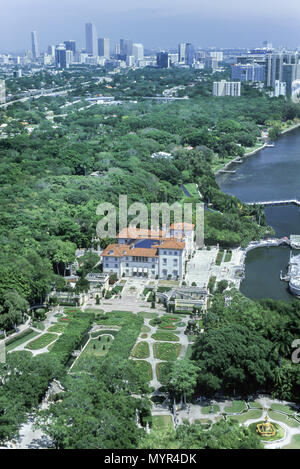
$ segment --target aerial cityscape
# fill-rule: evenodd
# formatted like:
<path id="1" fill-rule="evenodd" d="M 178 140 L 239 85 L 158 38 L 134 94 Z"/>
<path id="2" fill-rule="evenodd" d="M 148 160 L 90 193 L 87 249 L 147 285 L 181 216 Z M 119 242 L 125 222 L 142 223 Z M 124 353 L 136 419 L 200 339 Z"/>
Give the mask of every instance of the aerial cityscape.
<path id="1" fill-rule="evenodd" d="M 126 8 L 114 0 L 110 7 L 88 0 L 85 15 L 74 4 L 68 26 L 59 21 L 55 30 L 47 19 L 47 6 L 34 10 L 32 0 L 25 9 L 19 0 L 4 8 L 4 26 L 0 36 L 0 163 L 1 167 L 0 282 L 0 449 L 100 449 L 103 463 L 132 465 L 163 463 L 166 449 L 171 463 L 199 463 L 202 449 L 300 449 L 300 38 L 296 28 L 300 8 L 294 0 L 287 0 L 290 10 L 277 2 L 264 1 L 259 16 L 255 12 L 256 0 L 251 9 L 233 0 L 226 7 L 218 0 L 219 10 L 188 0 L 185 11 L 180 2 L 154 1 L 152 9 L 130 0 Z M 245 36 L 239 40 L 228 25 L 244 28 Z M 193 16 L 201 13 L 202 26 L 195 33 Z M 262 30 L 260 21 L 268 18 L 269 24 Z M 62 7 L 68 9 L 69 0 L 61 0 Z M 161 20 L 171 20 L 162 30 Z M 176 29 L 182 14 L 182 29 Z M 18 25 L 18 35 L 9 33 Z M 17 21 L 13 11 L 19 6 Z"/>

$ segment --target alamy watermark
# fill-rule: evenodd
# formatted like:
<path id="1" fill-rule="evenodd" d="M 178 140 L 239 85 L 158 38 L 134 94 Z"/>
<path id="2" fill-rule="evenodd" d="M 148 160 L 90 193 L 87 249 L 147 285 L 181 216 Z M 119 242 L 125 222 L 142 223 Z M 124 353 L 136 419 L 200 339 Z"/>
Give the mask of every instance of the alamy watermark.
<path id="1" fill-rule="evenodd" d="M 117 238 L 117 225 L 119 233 L 126 228 L 135 229 L 148 230 L 145 237 L 152 238 L 157 238 L 157 233 L 160 226 L 165 237 L 175 238 L 177 234 L 171 231 L 171 214 L 173 214 L 173 221 L 175 228 L 177 225 L 179 231 L 181 225 L 183 230 L 190 225 L 194 225 L 193 229 L 195 233 L 195 241 L 196 247 L 202 247 L 204 242 L 204 203 L 187 203 L 181 204 L 177 201 L 171 205 L 167 203 L 151 203 L 148 208 L 146 204 L 139 202 L 135 202 L 128 207 L 128 202 L 127 195 L 119 195 L 118 218 L 117 224 L 117 209 L 112 203 L 103 203 L 98 206 L 96 213 L 102 217 L 97 224 L 96 231 L 99 239 L 108 238 Z"/>
<path id="2" fill-rule="evenodd" d="M 5 342 L 4 340 L 0 340 L 0 363 L 5 363 L 6 361 L 6 357 Z"/>
<path id="3" fill-rule="evenodd" d="M 299 364 L 300 362 L 300 339 L 295 339 L 292 343 L 292 348 L 296 348 L 296 349 L 292 354 L 292 362 L 295 364 Z M 295 347 L 299 347 L 297 348 Z"/>

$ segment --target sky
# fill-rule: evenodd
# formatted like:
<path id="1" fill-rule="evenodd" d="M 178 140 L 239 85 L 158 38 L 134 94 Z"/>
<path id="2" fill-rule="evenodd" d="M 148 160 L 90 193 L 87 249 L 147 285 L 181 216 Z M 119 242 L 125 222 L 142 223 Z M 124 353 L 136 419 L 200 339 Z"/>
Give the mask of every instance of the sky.
<path id="1" fill-rule="evenodd" d="M 113 42 L 123 38 L 131 39 L 135 42 L 142 42 L 147 48 L 156 47 L 164 48 L 177 47 L 178 42 L 191 42 L 197 47 L 253 47 L 260 46 L 263 40 L 268 40 L 276 46 L 300 46 L 300 0 L 133 0 L 0 0 L 0 51 L 13 52 L 23 51 L 31 47 L 30 32 L 35 29 L 38 33 L 39 46 L 42 52 L 50 44 L 57 44 L 69 39 L 75 39 L 79 48 L 85 46 L 84 37 L 84 25 L 87 21 L 95 23 L 99 37 L 109 37 Z"/>

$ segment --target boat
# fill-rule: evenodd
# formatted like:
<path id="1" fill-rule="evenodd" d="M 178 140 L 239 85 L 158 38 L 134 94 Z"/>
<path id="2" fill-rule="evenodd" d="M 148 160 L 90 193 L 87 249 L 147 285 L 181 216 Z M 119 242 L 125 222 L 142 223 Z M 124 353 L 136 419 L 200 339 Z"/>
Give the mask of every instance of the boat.
<path id="1" fill-rule="evenodd" d="M 266 147 L 270 147 L 271 148 L 275 147 L 275 144 L 272 142 L 270 142 L 266 144 Z"/>

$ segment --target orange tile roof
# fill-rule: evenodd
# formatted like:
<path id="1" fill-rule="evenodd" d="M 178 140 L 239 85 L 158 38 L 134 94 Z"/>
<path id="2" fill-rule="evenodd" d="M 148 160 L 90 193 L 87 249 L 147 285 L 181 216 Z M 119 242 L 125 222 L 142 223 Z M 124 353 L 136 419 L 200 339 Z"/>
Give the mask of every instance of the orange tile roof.
<path id="1" fill-rule="evenodd" d="M 162 244 L 157 247 L 160 249 L 170 249 L 183 250 L 185 247 L 185 243 L 183 242 L 178 241 L 175 239 L 167 239 L 169 240 L 165 240 Z"/>
<path id="2" fill-rule="evenodd" d="M 130 256 L 153 257 L 158 257 L 157 249 L 149 248 L 134 248 L 134 246 L 131 250 L 130 246 L 121 244 L 110 244 L 110 245 L 106 247 L 102 254 L 103 257 L 117 257 Z M 112 251 L 112 253 L 109 252 Z"/>

